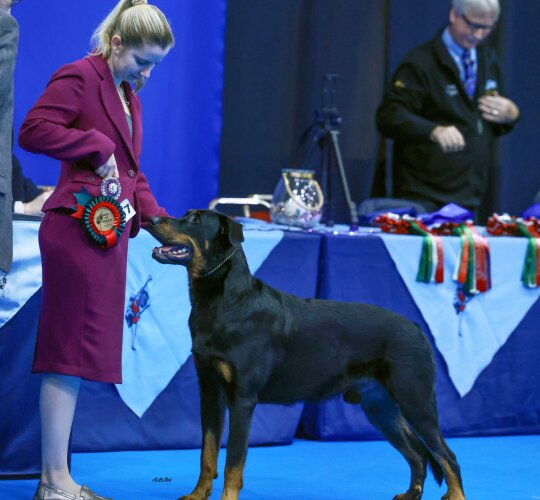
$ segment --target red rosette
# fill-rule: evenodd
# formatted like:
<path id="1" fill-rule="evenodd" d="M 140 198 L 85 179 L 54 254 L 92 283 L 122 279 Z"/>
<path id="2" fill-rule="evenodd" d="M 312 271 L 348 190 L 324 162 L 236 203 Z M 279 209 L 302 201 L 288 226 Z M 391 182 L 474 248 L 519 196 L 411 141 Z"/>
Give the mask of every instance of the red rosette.
<path id="1" fill-rule="evenodd" d="M 119 203 L 113 198 L 109 196 L 99 196 L 90 200 L 84 209 L 83 220 L 86 229 L 89 234 L 101 247 L 108 248 L 115 246 L 118 242 L 118 238 L 123 231 L 125 226 L 125 214 Z"/>

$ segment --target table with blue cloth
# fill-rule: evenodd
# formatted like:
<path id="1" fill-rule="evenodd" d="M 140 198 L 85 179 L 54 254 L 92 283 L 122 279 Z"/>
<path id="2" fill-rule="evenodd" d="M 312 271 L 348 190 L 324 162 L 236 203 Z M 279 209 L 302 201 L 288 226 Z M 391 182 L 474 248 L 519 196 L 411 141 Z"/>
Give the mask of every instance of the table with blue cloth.
<path id="1" fill-rule="evenodd" d="M 464 314 L 456 317 L 452 307 L 453 282 L 451 276 L 459 239 L 444 238 L 446 283 L 440 285 L 416 283 L 414 279 L 421 243 L 420 237 L 364 233 L 350 234 L 345 230 L 311 232 L 286 230 L 261 224 L 246 224 L 244 247 L 252 273 L 276 288 L 300 296 L 364 302 L 389 308 L 417 322 L 433 344 L 438 371 L 437 390 L 441 424 L 445 435 L 476 435 L 536 433 L 540 431 L 540 359 L 538 290 L 521 289 L 519 270 L 523 263 L 526 241 L 520 238 L 491 238 L 493 289 L 482 297 L 475 297 L 467 304 Z M 123 385 L 82 382 L 73 429 L 72 451 L 89 451 L 199 447 L 201 438 L 197 381 L 191 359 L 187 318 L 189 314 L 186 271 L 180 266 L 157 265 L 149 256 L 156 241 L 146 232 L 130 242 L 124 332 Z M 8 284 L 0 301 L 0 364 L 3 382 L 0 389 L 0 475 L 33 474 L 39 470 L 39 431 L 38 398 L 41 376 L 30 374 L 38 317 L 41 275 L 37 239 L 38 222 L 15 222 L 15 266 L 8 276 Z M 379 438 L 358 407 L 347 404 L 338 396 L 324 403 L 287 406 L 259 405 L 255 413 L 249 444 L 285 444 L 296 436 L 332 440 Z"/>
<path id="2" fill-rule="evenodd" d="M 444 237 L 445 265 L 445 284 L 418 283 L 415 279 L 420 257 L 422 237 L 403 235 L 385 235 L 358 237 L 330 233 L 323 239 L 318 296 L 335 300 L 364 302 L 389 308 L 417 323 L 426 333 L 434 348 L 437 367 L 436 389 L 442 432 L 447 436 L 470 436 L 539 433 L 540 429 L 540 304 L 537 300 L 539 289 L 525 289 L 520 280 L 527 242 L 525 238 L 493 237 L 488 238 L 491 249 L 493 288 L 488 293 L 473 297 L 465 307 L 464 318 L 459 318 L 452 305 L 455 286 L 452 275 L 460 242 L 457 237 Z M 323 403 L 305 405 L 299 435 L 313 439 L 339 440 L 381 438 L 380 434 L 370 425 L 362 412 L 337 397 Z M 473 352 L 459 351 L 457 346 L 466 339 L 472 343 Z"/>

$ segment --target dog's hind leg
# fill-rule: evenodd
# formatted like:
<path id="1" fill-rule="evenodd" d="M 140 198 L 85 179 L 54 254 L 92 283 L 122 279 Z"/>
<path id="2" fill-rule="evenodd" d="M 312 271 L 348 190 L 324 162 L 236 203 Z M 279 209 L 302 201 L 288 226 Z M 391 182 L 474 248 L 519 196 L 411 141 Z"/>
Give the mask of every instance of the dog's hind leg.
<path id="1" fill-rule="evenodd" d="M 247 453 L 249 433 L 254 409 L 256 404 L 256 395 L 250 396 L 243 396 L 237 392 L 234 394 L 230 394 L 228 403 L 229 411 L 229 438 L 228 438 L 224 488 L 221 500 L 237 500 L 239 493 L 243 486 L 243 472 Z"/>
<path id="2" fill-rule="evenodd" d="M 226 399 L 225 392 L 217 376 L 205 368 L 194 358 L 199 379 L 202 433 L 202 444 L 200 462 L 200 475 L 196 486 L 190 495 L 181 497 L 180 500 L 202 500 L 208 498 L 212 491 L 212 485 L 213 479 L 217 478 L 217 463 L 224 423 L 226 407 Z"/>
<path id="3" fill-rule="evenodd" d="M 428 457 L 428 453 L 425 447 L 412 431 L 403 417 L 396 403 L 392 400 L 384 387 L 373 379 L 362 379 L 351 389 L 345 393 L 344 397 L 346 401 L 353 403 L 360 403 L 368 419 L 403 456 L 409 465 L 410 469 L 410 484 L 407 492 L 395 496 L 393 500 L 420 500 L 422 496 Z"/>
<path id="4" fill-rule="evenodd" d="M 433 380 L 435 376 L 427 371 L 419 378 L 417 368 L 402 365 L 401 369 L 392 371 L 389 382 L 389 392 L 399 406 L 403 415 L 411 427 L 427 448 L 431 456 L 439 465 L 442 469 L 448 489 L 447 493 L 443 496 L 443 500 L 465 500 L 463 489 L 460 469 L 455 456 L 446 443 L 440 430 Z"/>

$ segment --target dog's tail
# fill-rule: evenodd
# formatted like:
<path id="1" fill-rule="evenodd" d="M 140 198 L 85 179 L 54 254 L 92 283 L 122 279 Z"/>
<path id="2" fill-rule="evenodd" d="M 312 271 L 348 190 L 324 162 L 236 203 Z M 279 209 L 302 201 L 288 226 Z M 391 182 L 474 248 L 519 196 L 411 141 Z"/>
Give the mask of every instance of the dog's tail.
<path id="1" fill-rule="evenodd" d="M 428 451 L 428 460 L 429 466 L 434 477 L 439 486 L 442 484 L 444 477 L 444 473 L 442 468 L 440 465 Z"/>

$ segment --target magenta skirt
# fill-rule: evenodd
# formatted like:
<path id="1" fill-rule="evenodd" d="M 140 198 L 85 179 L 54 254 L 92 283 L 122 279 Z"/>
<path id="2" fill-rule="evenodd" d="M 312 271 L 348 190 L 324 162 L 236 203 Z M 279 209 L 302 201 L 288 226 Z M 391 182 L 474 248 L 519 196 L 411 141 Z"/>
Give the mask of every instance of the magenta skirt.
<path id="1" fill-rule="evenodd" d="M 48 210 L 41 223 L 39 237 L 43 275 L 42 300 L 33 371 L 77 376 L 89 380 L 111 383 L 121 383 L 122 338 L 125 295 L 128 239 L 131 221 L 127 223 L 117 245 L 109 249 L 102 249 L 86 234 L 81 221 L 70 216 L 68 210 Z"/>

